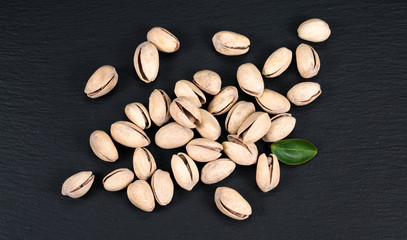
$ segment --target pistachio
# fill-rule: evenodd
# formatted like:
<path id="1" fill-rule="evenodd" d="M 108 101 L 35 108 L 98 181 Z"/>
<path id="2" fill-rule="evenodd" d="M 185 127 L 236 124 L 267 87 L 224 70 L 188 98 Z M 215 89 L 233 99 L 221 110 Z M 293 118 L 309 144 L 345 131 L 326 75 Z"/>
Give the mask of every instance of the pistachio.
<path id="1" fill-rule="evenodd" d="M 264 112 L 255 112 L 250 115 L 241 125 L 238 130 L 237 135 L 241 138 L 243 142 L 248 143 L 252 142 L 253 143 L 257 141 L 267 134 L 271 125 L 270 118 L 268 114 Z"/>
<path id="2" fill-rule="evenodd" d="M 236 166 L 234 162 L 227 158 L 222 158 L 207 163 L 202 169 L 201 172 L 201 181 L 206 184 L 213 184 L 221 181 L 230 175 L 234 170 Z"/>
<path id="3" fill-rule="evenodd" d="M 309 41 L 314 42 L 320 42 L 324 41 L 328 39 L 331 33 L 331 31 L 328 24 L 324 21 L 320 19 L 314 18 L 308 20 L 304 22 L 299 26 L 297 30 L 299 38 Z"/>
<path id="4" fill-rule="evenodd" d="M 271 119 L 271 124 L 270 128 L 268 132 L 262 139 L 263 141 L 268 142 L 275 142 L 283 139 L 287 137 L 293 130 L 295 126 L 296 122 L 296 120 L 291 114 L 287 113 L 283 113 L 277 115 L 272 118 Z"/>
<path id="5" fill-rule="evenodd" d="M 248 38 L 243 35 L 234 32 L 228 31 L 220 31 L 213 36 L 212 40 L 215 50 L 220 53 L 224 55 L 230 56 L 241 55 L 246 53 L 249 51 L 250 41 Z"/>
<path id="6" fill-rule="evenodd" d="M 280 171 L 279 162 L 275 154 L 269 154 L 268 158 L 264 153 L 259 156 L 259 157 L 257 165 L 256 176 L 256 182 L 259 188 L 264 192 L 268 192 L 275 188 L 279 183 L 280 179 Z"/>
<path id="7" fill-rule="evenodd" d="M 172 122 L 162 127 L 156 132 L 155 139 L 155 143 L 160 147 L 164 149 L 171 149 L 180 147 L 185 145 L 186 144 L 193 138 L 194 134 L 192 130 L 188 128 L 184 127 L 179 124 L 175 122 Z"/>
<path id="8" fill-rule="evenodd" d="M 223 145 L 213 140 L 208 139 L 204 138 L 198 138 L 190 141 L 186 146 L 186 150 L 189 156 L 194 160 L 200 162 L 208 162 L 217 159 L 221 156 L 221 152 L 223 149 Z"/>
<path id="9" fill-rule="evenodd" d="M 228 141 L 223 142 L 222 144 L 224 153 L 233 161 L 237 164 L 242 165 L 248 166 L 249 165 L 255 164 L 257 160 L 258 152 L 256 145 L 253 143 L 245 143 L 235 135 L 228 135 Z"/>
<path id="10" fill-rule="evenodd" d="M 148 149 L 139 147 L 135 149 L 133 156 L 133 168 L 135 173 L 138 178 L 142 180 L 146 180 L 155 172 L 156 168 L 156 163 L 154 158 Z"/>
<path id="11" fill-rule="evenodd" d="M 156 200 L 161 206 L 165 206 L 169 204 L 171 201 L 173 196 L 174 190 L 174 186 L 169 173 L 165 171 L 159 169 L 154 172 L 154 173 L 151 179 L 151 184 L 152 190 Z"/>
<path id="12" fill-rule="evenodd" d="M 175 99 L 174 99 L 170 106 L 170 113 L 173 119 L 181 125 L 188 128 L 194 128 L 196 127 L 196 123 L 201 121 L 201 116 L 198 107 L 194 105 L 192 101 L 185 97 L 179 97 Z"/>
<path id="13" fill-rule="evenodd" d="M 196 129 L 201 136 L 205 138 L 213 140 L 217 140 L 221 134 L 221 128 L 219 123 L 217 119 L 211 114 L 207 111 L 203 109 L 199 109 L 199 110 L 201 117 L 201 121 L 196 123 Z"/>
<path id="14" fill-rule="evenodd" d="M 115 141 L 125 146 L 133 148 L 148 146 L 150 144 L 150 140 L 149 138 L 144 131 L 131 122 L 125 121 L 117 121 L 111 125 L 110 131 L 112 136 Z"/>
<path id="15" fill-rule="evenodd" d="M 296 50 L 296 54 L 297 68 L 300 74 L 303 78 L 311 78 L 318 74 L 318 73 L 320 69 L 320 60 L 318 55 L 316 51 L 310 45 L 304 44 L 300 44 L 297 48 Z"/>
<path id="16" fill-rule="evenodd" d="M 222 213 L 231 218 L 238 220 L 244 220 L 248 218 L 252 213 L 252 209 L 249 203 L 235 190 L 231 188 L 227 187 L 218 187 L 215 192 L 214 200 L 217 207 Z"/>
<path id="17" fill-rule="evenodd" d="M 288 99 L 294 104 L 298 106 L 301 106 L 306 105 L 310 103 L 316 99 L 322 92 L 321 88 L 319 84 L 315 82 L 302 82 L 297 84 L 290 89 L 287 94 Z"/>
<path id="18" fill-rule="evenodd" d="M 157 49 L 153 43 L 147 42 L 142 42 L 137 48 L 134 55 L 134 64 L 137 74 L 142 81 L 149 83 L 155 80 L 158 74 L 159 68 L 159 57 Z"/>
<path id="19" fill-rule="evenodd" d="M 256 97 L 256 100 L 260 107 L 265 111 L 271 114 L 277 114 L 284 113 L 290 110 L 291 105 L 287 98 L 282 95 L 281 94 L 269 89 L 264 89 L 264 91 L 262 95 L 258 97 Z"/>
<path id="20" fill-rule="evenodd" d="M 262 76 L 260 72 L 254 64 L 250 63 L 247 63 L 240 66 L 237 71 L 237 80 L 240 87 L 243 91 L 249 95 L 254 96 L 256 97 L 261 95 L 263 93 L 264 87 L 264 82 Z"/>
<path id="21" fill-rule="evenodd" d="M 84 92 L 90 98 L 97 98 L 102 96 L 110 92 L 116 85 L 118 81 L 118 75 L 114 67 L 108 65 L 104 65 L 96 70 L 89 79 L 85 87 Z"/>
<path id="22" fill-rule="evenodd" d="M 174 177 L 179 186 L 183 188 L 188 191 L 191 191 L 195 185 L 196 185 L 199 180 L 199 172 L 197 167 L 195 163 L 187 154 L 183 153 L 173 154 L 171 161 L 171 166 Z"/>
<path id="23" fill-rule="evenodd" d="M 240 126 L 246 118 L 255 112 L 255 107 L 253 103 L 244 101 L 239 101 L 231 108 L 226 117 L 225 122 L 225 129 L 231 134 L 235 134 Z"/>
<path id="24" fill-rule="evenodd" d="M 121 168 L 113 171 L 104 177 L 102 182 L 104 187 L 107 191 L 112 191 L 112 192 L 121 190 L 125 188 L 133 181 L 134 177 L 134 173 L 130 170 L 126 168 Z"/>
<path id="25" fill-rule="evenodd" d="M 150 116 L 147 110 L 144 106 L 143 104 L 136 102 L 128 104 L 127 104 L 125 108 L 125 113 L 128 118 L 136 125 L 140 128 L 142 129 L 146 129 L 150 128 L 151 124 L 151 121 Z"/>
<path id="26" fill-rule="evenodd" d="M 78 173 L 77 173 L 66 179 L 62 186 L 62 190 L 61 191 L 62 195 L 71 197 L 72 198 L 79 198 L 86 194 L 88 192 L 92 185 L 94 181 L 94 176 L 92 172 L 90 171 L 83 171 Z"/>
<path id="27" fill-rule="evenodd" d="M 225 113 L 230 110 L 229 109 L 233 107 L 233 106 L 236 102 L 238 98 L 238 91 L 236 87 L 232 86 L 228 86 L 223 88 L 222 89 L 213 99 L 210 103 L 208 107 L 208 110 L 211 114 L 216 115 L 220 115 Z"/>
<path id="28" fill-rule="evenodd" d="M 216 72 L 209 70 L 201 70 L 194 74 L 193 78 L 193 82 L 202 90 L 209 94 L 214 95 L 218 94 L 220 92 L 222 83 L 221 78 Z"/>
<path id="29" fill-rule="evenodd" d="M 171 100 L 169 97 L 163 90 L 159 89 L 155 89 L 151 94 L 149 98 L 149 111 L 151 119 L 157 126 L 161 126 L 170 120 L 171 116 L 170 115 L 170 106 Z"/>
<path id="30" fill-rule="evenodd" d="M 127 195 L 131 203 L 137 207 L 138 208 L 146 212 L 150 212 L 154 210 L 155 206 L 155 202 L 153 193 L 151 188 L 149 184 L 144 180 L 136 180 L 136 181 L 130 184 L 127 188 Z"/>
<path id="31" fill-rule="evenodd" d="M 203 103 L 204 105 L 206 102 L 206 98 L 204 94 L 197 86 L 190 82 L 186 80 L 179 80 L 175 85 L 174 92 L 177 97 L 182 97 L 182 96 L 186 97 L 198 107 L 201 107 Z"/>
<path id="32" fill-rule="evenodd" d="M 292 60 L 292 51 L 284 47 L 281 47 L 272 53 L 267 59 L 265 63 L 263 68 L 262 73 L 266 78 L 273 78 L 278 76 L 282 74 L 289 66 Z"/>
<path id="33" fill-rule="evenodd" d="M 161 27 L 153 27 L 147 34 L 147 40 L 155 45 L 159 51 L 168 53 L 172 53 L 178 50 L 180 46 L 180 42 L 179 41 L 172 33 L 165 29 Z"/>
<path id="34" fill-rule="evenodd" d="M 118 158 L 119 157 L 118 152 L 113 142 L 109 136 L 108 134 L 103 131 L 99 130 L 95 130 L 91 135 L 89 140 L 90 146 L 95 155 L 102 160 L 108 162 L 115 162 Z"/>

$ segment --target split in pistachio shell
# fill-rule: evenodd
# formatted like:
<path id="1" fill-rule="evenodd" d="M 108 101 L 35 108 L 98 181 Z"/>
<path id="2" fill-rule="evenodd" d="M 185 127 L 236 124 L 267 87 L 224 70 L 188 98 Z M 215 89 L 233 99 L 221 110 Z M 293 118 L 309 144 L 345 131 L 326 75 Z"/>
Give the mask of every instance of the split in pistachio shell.
<path id="1" fill-rule="evenodd" d="M 86 85 L 84 91 L 86 95 L 90 98 L 97 98 L 102 96 L 110 92 L 116 85 L 118 81 L 118 75 L 114 67 L 107 65 L 106 65 L 97 69 L 92 75 L 89 79 Z"/>
<path id="2" fill-rule="evenodd" d="M 244 101 L 239 101 L 231 108 L 226 117 L 225 124 L 225 128 L 230 134 L 234 134 L 237 133 L 238 129 L 240 126 L 248 116 L 255 112 L 255 107 L 253 103 Z"/>
<path id="3" fill-rule="evenodd" d="M 287 96 L 290 101 L 297 106 L 301 106 L 306 105 L 314 101 L 322 92 L 321 88 L 319 84 L 315 82 L 303 82 L 299 83 L 294 86 L 288 91 Z"/>
<path id="4" fill-rule="evenodd" d="M 222 83 L 221 77 L 215 72 L 210 70 L 201 70 L 194 74 L 193 78 L 193 82 L 202 90 L 209 94 L 214 95 L 218 94 L 220 92 Z"/>
<path id="5" fill-rule="evenodd" d="M 208 139 L 204 138 L 198 138 L 192 140 L 187 144 L 186 149 L 187 152 L 190 157 L 194 160 L 200 162 L 208 162 L 217 159 L 221 156 L 221 152 L 223 149 L 223 145 L 213 140 Z"/>
<path id="6" fill-rule="evenodd" d="M 103 131 L 99 130 L 95 130 L 91 135 L 89 141 L 92 150 L 98 158 L 99 158 L 104 161 L 109 162 L 116 162 L 119 157 L 118 152 L 113 142 L 108 134 Z"/>
<path id="7" fill-rule="evenodd" d="M 267 134 L 271 125 L 270 118 L 268 114 L 264 112 L 255 112 L 250 115 L 241 125 L 238 130 L 237 134 L 241 138 L 243 142 L 248 143 L 252 142 L 253 143 L 257 142 L 260 139 L 265 135 Z"/>
<path id="8" fill-rule="evenodd" d="M 197 106 L 191 101 L 186 97 L 179 97 L 175 99 L 174 99 L 170 106 L 170 114 L 175 121 L 181 125 L 188 128 L 194 128 L 196 127 L 196 123 L 201 121 L 201 117 L 200 112 Z"/>
<path id="9" fill-rule="evenodd" d="M 149 98 L 149 111 L 151 120 L 158 126 L 161 126 L 169 121 L 171 117 L 170 114 L 170 108 L 171 100 L 167 94 L 162 90 L 160 89 L 155 89 L 151 94 Z"/>
<path id="10" fill-rule="evenodd" d="M 88 192 L 92 185 L 95 177 L 91 171 L 83 171 L 73 175 L 64 181 L 61 192 L 63 196 L 68 196 L 72 198 L 79 198 L 86 194 Z"/>
<path id="11" fill-rule="evenodd" d="M 150 144 L 150 140 L 149 138 L 144 131 L 131 122 L 125 121 L 117 121 L 111 125 L 111 129 L 110 129 L 113 139 L 119 143 L 125 146 L 133 148 L 142 147 L 148 146 Z"/>
<path id="12" fill-rule="evenodd" d="M 165 171 L 159 169 L 154 172 L 154 173 L 151 179 L 151 185 L 154 196 L 156 200 L 161 206 L 165 206 L 169 204 L 171 201 L 173 197 L 174 190 L 174 186 L 169 173 Z"/>
<path id="13" fill-rule="evenodd" d="M 133 168 L 135 173 L 138 178 L 142 180 L 147 180 L 155 171 L 157 169 L 155 160 L 153 156 L 148 149 L 140 147 L 139 147 L 135 149 L 133 156 Z"/>
<path id="14" fill-rule="evenodd" d="M 137 74 L 142 81 L 149 83 L 155 80 L 158 74 L 159 68 L 159 58 L 158 51 L 154 44 L 146 41 L 140 44 L 137 48 L 134 55 L 134 64 Z"/>
<path id="15" fill-rule="evenodd" d="M 213 99 L 210 103 L 208 107 L 208 110 L 211 114 L 216 115 L 220 115 L 225 113 L 230 110 L 237 101 L 238 99 L 238 91 L 236 87 L 232 86 L 228 86 L 223 88 L 222 89 Z"/>
<path id="16" fill-rule="evenodd" d="M 196 123 L 196 129 L 201 136 L 205 138 L 213 140 L 217 140 L 221 134 L 221 128 L 219 123 L 217 119 L 211 114 L 207 111 L 203 109 L 199 109 L 201 116 L 201 121 Z"/>
<path id="17" fill-rule="evenodd" d="M 220 31 L 213 36 L 212 40 L 215 50 L 220 53 L 224 55 L 231 56 L 241 55 L 247 53 L 249 50 L 250 44 L 250 40 L 245 36 L 234 32 L 228 31 Z"/>
<path id="18" fill-rule="evenodd" d="M 130 170 L 126 168 L 121 168 L 113 171 L 104 177 L 102 182 L 104 187 L 107 191 L 119 191 L 125 188 L 133 181 L 134 177 L 134 173 Z"/>
<path id="19" fill-rule="evenodd" d="M 268 113 L 273 114 L 277 114 L 284 113 L 289 111 L 291 106 L 290 103 L 287 98 L 279 93 L 269 89 L 264 89 L 264 91 L 262 95 L 258 97 L 256 97 L 256 100 L 259 105 L 262 109 Z"/>
<path id="20" fill-rule="evenodd" d="M 248 218 L 252 213 L 252 209 L 249 203 L 235 190 L 231 188 L 225 187 L 218 187 L 215 192 L 214 200 L 217 207 L 222 213 L 231 218 L 238 220 L 244 220 Z"/>
<path id="21" fill-rule="evenodd" d="M 258 152 L 256 145 L 253 143 L 245 143 L 235 135 L 228 135 L 228 141 L 224 141 L 222 144 L 224 153 L 233 161 L 237 164 L 246 166 L 255 164 L 257 160 Z"/>
<path id="22" fill-rule="evenodd" d="M 237 71 L 237 75 L 236 75 L 238 83 L 241 89 L 247 94 L 255 97 L 259 96 L 263 93 L 264 87 L 264 82 L 261 74 L 257 67 L 253 64 L 251 63 L 247 63 L 240 66 Z"/>
<path id="23" fill-rule="evenodd" d="M 279 183 L 280 179 L 280 171 L 279 162 L 277 158 L 274 154 L 271 154 L 267 157 L 264 153 L 259 156 L 259 157 L 257 165 L 256 176 L 256 182 L 259 188 L 264 192 L 268 192 L 275 188 Z"/>
<path id="24" fill-rule="evenodd" d="M 275 142 L 283 139 L 287 137 L 293 130 L 296 124 L 296 118 L 294 118 L 291 114 L 287 113 L 283 113 L 277 115 L 272 118 L 271 119 L 271 124 L 270 128 L 268 132 L 262 139 L 263 141 L 268 142 Z"/>
<path id="25" fill-rule="evenodd" d="M 151 124 L 151 121 L 150 116 L 147 110 L 144 106 L 143 104 L 136 102 L 128 104 L 127 104 L 125 108 L 125 113 L 128 118 L 136 125 L 140 128 L 142 129 L 146 129 L 150 128 Z"/>
<path id="26" fill-rule="evenodd" d="M 193 138 L 194 134 L 194 133 L 191 129 L 184 127 L 176 122 L 172 122 L 162 127 L 156 132 L 155 139 L 155 143 L 160 147 L 164 149 L 171 149 L 181 147 L 185 145 Z"/>
<path id="27" fill-rule="evenodd" d="M 127 195 L 131 203 L 138 208 L 146 212 L 150 212 L 154 210 L 155 206 L 155 202 L 154 197 L 152 190 L 150 186 L 146 181 L 142 180 L 136 180 L 136 181 L 130 184 L 127 188 Z"/>
<path id="28" fill-rule="evenodd" d="M 175 85 L 174 92 L 177 97 L 186 97 L 198 107 L 199 107 L 203 106 L 201 105 L 206 103 L 206 98 L 203 92 L 195 85 L 193 83 L 186 80 L 179 80 Z"/>
<path id="29" fill-rule="evenodd" d="M 179 186 L 183 188 L 188 191 L 192 190 L 199 180 L 199 172 L 197 167 L 195 163 L 187 154 L 183 153 L 173 154 L 171 161 L 171 166 L 174 177 Z"/>
<path id="30" fill-rule="evenodd" d="M 305 44 L 301 44 L 297 47 L 296 52 L 296 56 L 297 68 L 300 74 L 303 78 L 311 78 L 317 75 L 320 69 L 320 61 L 319 56 L 315 50 L 315 49 L 310 46 L 310 45 Z"/>
<path id="31" fill-rule="evenodd" d="M 147 40 L 155 45 L 159 51 L 163 52 L 170 53 L 176 52 L 179 48 L 180 47 L 180 43 L 178 39 L 170 32 L 166 29 L 161 27 L 153 27 L 147 34 Z"/>
<path id="32" fill-rule="evenodd" d="M 234 162 L 227 158 L 221 158 L 207 163 L 202 169 L 201 174 L 201 181 L 206 184 L 212 184 L 217 183 L 221 181 L 230 175 L 234 170 L 236 166 Z"/>
<path id="33" fill-rule="evenodd" d="M 328 24 L 324 21 L 320 19 L 314 18 L 308 20 L 304 22 L 299 26 L 297 30 L 299 38 L 309 41 L 314 42 L 322 42 L 328 39 L 331 33 L 331 31 Z"/>
<path id="34" fill-rule="evenodd" d="M 273 78 L 278 76 L 282 74 L 289 66 L 292 60 L 292 51 L 287 48 L 283 47 L 281 47 L 272 53 L 268 58 L 265 63 L 263 68 L 262 73 L 266 78 Z"/>

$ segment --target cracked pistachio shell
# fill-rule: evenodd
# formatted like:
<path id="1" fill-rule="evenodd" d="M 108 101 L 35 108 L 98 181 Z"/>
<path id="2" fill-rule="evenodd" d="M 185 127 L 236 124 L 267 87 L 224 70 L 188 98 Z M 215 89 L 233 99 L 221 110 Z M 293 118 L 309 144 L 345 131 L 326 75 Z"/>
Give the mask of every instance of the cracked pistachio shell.
<path id="1" fill-rule="evenodd" d="M 219 123 L 217 119 L 211 114 L 207 111 L 203 109 L 199 109 L 201 116 L 201 121 L 196 123 L 196 129 L 201 136 L 205 138 L 213 140 L 217 140 L 221 134 L 221 128 Z"/>
<path id="2" fill-rule="evenodd" d="M 262 95 L 258 97 L 256 97 L 256 100 L 259 105 L 262 109 L 268 113 L 273 114 L 277 114 L 284 113 L 289 111 L 291 106 L 290 103 L 287 98 L 279 93 L 269 89 L 265 89 Z"/>
<path id="3" fill-rule="evenodd" d="M 215 50 L 220 53 L 224 55 L 231 56 L 241 55 L 246 53 L 249 51 L 250 41 L 248 38 L 243 35 L 234 32 L 228 31 L 220 31 L 213 36 L 212 40 Z"/>
<path id="4" fill-rule="evenodd" d="M 111 125 L 110 131 L 112 136 L 115 141 L 123 145 L 131 148 L 144 147 L 149 145 L 150 144 L 150 140 L 149 138 L 143 130 L 132 123 L 127 121 L 117 121 Z"/>
<path id="5" fill-rule="evenodd" d="M 197 106 L 191 101 L 186 97 L 177 97 L 179 98 L 174 99 L 172 103 L 170 105 L 170 114 L 175 121 L 181 125 L 188 128 L 194 128 L 196 127 L 196 123 L 201 121 L 201 117 L 200 112 Z"/>
<path id="6" fill-rule="evenodd" d="M 171 117 L 170 114 L 170 106 L 171 100 L 167 94 L 162 90 L 160 89 L 155 89 L 151 94 L 149 98 L 149 112 L 151 120 L 158 126 L 161 126 L 169 121 Z"/>
<path id="7" fill-rule="evenodd" d="M 308 20 L 304 22 L 299 26 L 297 30 L 299 38 L 309 41 L 314 42 L 322 42 L 328 39 L 331 33 L 331 31 L 328 24 L 324 21 L 320 19 L 314 18 Z"/>
<path id="8" fill-rule="evenodd" d="M 231 188 L 227 187 L 218 187 L 215 192 L 214 200 L 217 207 L 223 214 L 231 218 L 238 220 L 244 220 L 248 218 L 252 213 L 252 209 L 249 203 L 235 190 Z"/>
<path id="9" fill-rule="evenodd" d="M 121 190 L 125 188 L 133 181 L 134 177 L 134 173 L 130 170 L 126 168 L 121 168 L 113 171 L 104 177 L 102 182 L 104 187 L 107 191 L 112 191 L 112 192 Z"/>
<path id="10" fill-rule="evenodd" d="M 216 72 L 209 70 L 201 70 L 194 74 L 193 78 L 193 82 L 202 90 L 209 94 L 214 95 L 218 94 L 220 92 L 222 83 L 221 78 Z"/>
<path id="11" fill-rule="evenodd" d="M 164 149 L 170 149 L 177 148 L 183 146 L 189 142 L 193 137 L 194 133 L 191 129 L 184 127 L 176 122 L 172 122 L 162 127 L 156 132 L 155 139 L 155 143 L 160 147 Z"/>
<path id="12" fill-rule="evenodd" d="M 118 152 L 113 142 L 108 134 L 103 131 L 99 130 L 95 130 L 90 136 L 89 140 L 90 146 L 95 155 L 102 160 L 108 162 L 115 162 L 118 158 L 119 157 Z"/>
<path id="13" fill-rule="evenodd" d="M 137 74 L 142 81 L 149 83 L 155 80 L 158 74 L 159 68 L 159 56 L 158 51 L 154 44 L 147 42 L 142 42 L 137 48 L 134 55 L 134 64 Z"/>
<path id="14" fill-rule="evenodd" d="M 201 107 L 203 103 L 204 105 L 206 102 L 206 98 L 204 94 L 196 85 L 189 81 L 185 80 L 179 80 L 175 85 L 174 92 L 177 97 L 186 97 L 198 107 Z"/>
<path id="15" fill-rule="evenodd" d="M 260 139 L 265 135 L 266 135 L 269 130 L 271 125 L 270 118 L 268 114 L 264 112 L 255 112 L 250 115 L 241 125 L 238 130 L 237 135 L 241 138 L 243 142 L 248 143 L 252 142 L 253 143 L 257 142 Z"/>
<path id="16" fill-rule="evenodd" d="M 156 169 L 156 163 L 154 158 L 148 149 L 139 147 L 135 149 L 133 156 L 133 168 L 135 173 L 138 178 L 142 180 L 146 180 L 153 174 Z"/>
<path id="17" fill-rule="evenodd" d="M 240 66 L 237 71 L 237 80 L 240 87 L 246 94 L 256 97 L 261 95 L 263 93 L 264 87 L 264 82 L 261 74 L 257 67 L 254 64 L 250 63 L 245 63 Z"/>
<path id="18" fill-rule="evenodd" d="M 146 212 L 150 212 L 154 210 L 155 206 L 155 202 L 153 193 L 151 188 L 149 184 L 144 180 L 136 180 L 136 181 L 130 184 L 127 188 L 127 195 L 131 203 L 138 208 Z"/>
<path id="19" fill-rule="evenodd" d="M 280 171 L 279 162 L 275 154 L 269 154 L 268 158 L 264 153 L 259 156 L 259 158 L 257 163 L 256 178 L 256 182 L 259 188 L 264 192 L 268 192 L 275 188 L 279 183 L 280 179 Z"/>
<path id="20" fill-rule="evenodd" d="M 319 56 L 315 50 L 309 45 L 305 44 L 301 44 L 297 47 L 296 52 L 296 56 L 297 68 L 300 74 L 303 78 L 311 78 L 317 75 L 320 69 L 320 61 Z"/>
<path id="21" fill-rule="evenodd" d="M 128 104 L 127 104 L 125 108 L 125 113 L 128 118 L 136 125 L 140 128 L 142 129 L 146 129 L 150 128 L 151 124 L 151 121 L 150 116 L 147 110 L 144 106 L 143 104 L 136 102 Z"/>
<path id="22" fill-rule="evenodd" d="M 202 169 L 201 172 L 201 181 L 206 184 L 212 184 L 217 183 L 221 181 L 230 175 L 234 170 L 236 166 L 234 162 L 227 158 L 222 158 L 207 163 Z"/>
<path id="23" fill-rule="evenodd" d="M 92 185 L 94 181 L 94 177 L 95 177 L 91 171 L 83 171 L 73 175 L 64 181 L 61 192 L 63 196 L 68 196 L 72 198 L 79 198 L 86 194 L 88 192 Z"/>
<path id="24" fill-rule="evenodd" d="M 153 27 L 147 34 L 147 40 L 155 45 L 158 50 L 162 52 L 171 53 L 175 52 L 179 49 L 180 45 L 179 41 L 172 33 L 165 29 L 161 27 Z"/>
<path id="25" fill-rule="evenodd" d="M 195 185 L 196 185 L 199 180 L 199 172 L 197 167 L 195 163 L 187 154 L 183 153 L 173 154 L 171 161 L 171 166 L 174 177 L 179 186 L 183 188 L 188 191 L 191 191 Z"/>
<path id="26" fill-rule="evenodd" d="M 225 128 L 230 134 L 234 134 L 237 133 L 238 129 L 245 119 L 253 113 L 255 112 L 255 107 L 253 103 L 244 101 L 239 101 L 231 108 L 227 115 L 225 122 Z"/>
<path id="27" fill-rule="evenodd" d="M 220 115 L 225 113 L 231 109 L 238 99 L 238 91 L 236 87 L 232 86 L 228 86 L 223 88 L 222 89 L 213 99 L 210 103 L 208 107 L 208 111 L 212 114 L 215 115 Z"/>
<path id="28" fill-rule="evenodd" d="M 258 152 L 256 145 L 253 143 L 245 143 L 235 135 L 228 135 L 228 141 L 223 142 L 222 144 L 224 153 L 233 161 L 237 164 L 246 166 L 255 164 L 257 160 Z"/>
<path id="29" fill-rule="evenodd" d="M 171 201 L 173 197 L 174 190 L 174 186 L 171 178 L 169 172 L 158 169 L 154 173 L 151 179 L 151 184 L 152 190 L 156 200 L 161 206 L 165 206 L 169 204 Z"/>
<path id="30" fill-rule="evenodd" d="M 289 66 L 292 60 L 292 51 L 287 48 L 283 47 L 281 47 L 272 53 L 267 59 L 265 63 L 263 68 L 262 73 L 266 78 L 273 78 L 278 76 L 282 74 Z"/>
<path id="31" fill-rule="evenodd" d="M 290 89 L 287 94 L 287 98 L 294 104 L 298 106 L 301 106 L 306 105 L 310 103 L 316 99 L 322 92 L 321 88 L 319 84 L 315 82 L 302 82 L 297 84 Z"/>
<path id="32" fill-rule="evenodd" d="M 108 65 L 104 65 L 96 70 L 89 79 L 85 87 L 84 92 L 90 98 L 97 98 L 102 96 L 110 92 L 116 85 L 118 81 L 118 75 L 114 67 Z"/>
<path id="33" fill-rule="evenodd" d="M 291 114 L 287 113 L 283 113 L 277 115 L 272 118 L 271 119 L 271 124 L 270 128 L 268 132 L 262 139 L 264 142 L 275 142 L 283 139 L 287 137 L 293 130 L 295 126 L 296 122 L 296 120 Z"/>
<path id="34" fill-rule="evenodd" d="M 208 139 L 204 138 L 198 138 L 190 141 L 186 146 L 186 150 L 189 156 L 194 160 L 200 162 L 207 162 L 212 161 L 219 158 L 221 156 L 221 152 L 223 149 L 223 145 L 213 140 Z"/>

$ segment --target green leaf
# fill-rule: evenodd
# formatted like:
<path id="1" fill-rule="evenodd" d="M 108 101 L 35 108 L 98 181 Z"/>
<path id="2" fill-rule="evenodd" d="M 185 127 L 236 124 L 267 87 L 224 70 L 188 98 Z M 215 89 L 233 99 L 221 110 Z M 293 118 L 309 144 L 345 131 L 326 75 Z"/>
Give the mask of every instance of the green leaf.
<path id="1" fill-rule="evenodd" d="M 271 149 L 272 153 L 276 155 L 279 160 L 284 163 L 290 165 L 297 165 L 305 163 L 311 159 L 317 154 L 317 150 L 315 146 L 311 143 L 305 140 L 299 139 L 287 139 L 275 142 L 271 145 Z"/>

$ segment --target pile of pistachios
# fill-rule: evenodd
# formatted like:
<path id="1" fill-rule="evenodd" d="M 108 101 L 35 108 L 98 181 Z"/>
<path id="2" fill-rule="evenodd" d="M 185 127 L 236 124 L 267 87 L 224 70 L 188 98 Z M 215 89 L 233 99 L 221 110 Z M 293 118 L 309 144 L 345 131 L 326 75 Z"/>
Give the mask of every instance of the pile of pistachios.
<path id="1" fill-rule="evenodd" d="M 181 188 L 191 191 L 200 180 L 205 184 L 215 184 L 228 177 L 235 170 L 236 165 L 247 166 L 257 164 L 256 181 L 259 188 L 264 192 L 269 192 L 279 184 L 280 178 L 279 161 L 289 164 L 300 164 L 312 158 L 316 153 L 307 157 L 304 161 L 297 161 L 283 150 L 295 151 L 297 141 L 290 139 L 283 140 L 293 131 L 297 120 L 288 112 L 292 104 L 302 106 L 313 102 L 322 92 L 319 84 L 315 82 L 302 82 L 292 87 L 285 96 L 273 90 L 265 89 L 263 77 L 272 79 L 279 76 L 290 66 L 292 59 L 292 51 L 282 46 L 272 53 L 265 62 L 262 72 L 252 63 L 242 64 L 237 70 L 236 76 L 238 85 L 244 93 L 254 97 L 258 105 L 264 111 L 256 111 L 255 104 L 245 101 L 239 101 L 238 89 L 234 86 L 222 86 L 222 79 L 216 72 L 209 70 L 201 70 L 194 74 L 193 81 L 179 80 L 174 87 L 175 99 L 171 100 L 167 93 L 160 89 L 154 89 L 149 96 L 148 110 L 141 102 L 129 103 L 125 108 L 125 113 L 130 121 L 118 121 L 112 124 L 110 130 L 111 138 L 105 131 L 97 130 L 92 133 L 89 140 L 91 149 L 97 157 L 106 162 L 116 162 L 119 157 L 114 141 L 124 146 L 135 149 L 133 157 L 133 171 L 126 168 L 117 169 L 106 175 L 102 181 L 104 188 L 112 192 L 127 189 L 127 195 L 131 203 L 143 211 L 150 212 L 155 208 L 155 202 L 162 206 L 168 205 L 173 198 L 174 188 L 172 177 Z M 171 53 L 180 49 L 180 41 L 171 33 L 162 27 L 154 27 L 147 34 L 147 41 L 140 44 L 134 52 L 134 66 L 138 76 L 143 82 L 150 83 L 156 79 L 159 69 L 159 52 Z M 214 196 L 215 204 L 223 214 L 237 220 L 247 219 L 252 213 L 251 205 L 235 190 L 227 187 L 217 187 Z M 246 36 L 230 31 L 220 31 L 213 36 L 212 41 L 215 50 L 221 54 L 229 56 L 243 55 L 249 51 L 250 41 Z M 110 92 L 118 83 L 118 75 L 114 67 L 106 65 L 99 68 L 88 80 L 84 92 L 91 98 L 98 98 Z M 296 62 L 300 76 L 307 79 L 318 74 L 321 65 L 319 57 L 314 48 L 307 44 L 301 43 L 296 50 Z M 152 153 L 146 147 L 152 142 L 144 130 L 152 127 L 152 123 L 161 127 L 155 134 L 154 143 L 162 149 L 173 149 L 185 146 L 185 151 L 173 155 L 171 159 L 171 173 L 158 169 Z M 86 194 L 92 186 L 95 177 L 91 171 L 82 171 L 70 177 L 63 184 L 61 193 L 75 199 Z M 330 28 L 325 21 L 318 19 L 311 19 L 302 23 L 298 28 L 298 37 L 311 42 L 323 42 L 330 36 Z M 221 134 L 221 125 L 215 116 L 226 114 L 225 129 L 229 134 L 226 141 L 221 143 L 217 141 Z M 271 147 L 273 154 L 259 153 L 255 143 L 260 140 L 275 144 Z M 206 102 L 205 93 L 214 96 L 206 109 L 201 108 Z M 314 145 L 302 140 L 297 145 L 303 148 Z M 200 172 L 195 162 L 206 163 Z M 195 137 L 194 128 L 201 137 Z M 221 159 L 222 151 L 227 157 Z M 135 182 L 134 175 L 138 178 Z"/>

